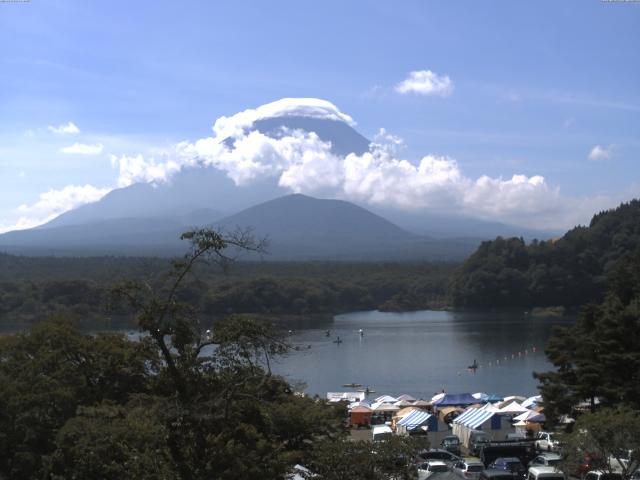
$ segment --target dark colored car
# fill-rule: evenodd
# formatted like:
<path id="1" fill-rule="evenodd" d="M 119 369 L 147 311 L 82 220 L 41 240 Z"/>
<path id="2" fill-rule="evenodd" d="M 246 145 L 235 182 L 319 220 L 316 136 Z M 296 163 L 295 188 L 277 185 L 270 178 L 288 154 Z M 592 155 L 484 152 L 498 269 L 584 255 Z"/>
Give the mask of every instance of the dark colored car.
<path id="1" fill-rule="evenodd" d="M 460 457 L 446 450 L 442 449 L 426 449 L 418 452 L 418 463 L 430 460 L 439 460 L 443 461 L 448 464 L 452 464 L 460 461 Z"/>
<path id="2" fill-rule="evenodd" d="M 605 462 L 602 457 L 597 454 L 593 453 L 588 453 L 583 456 L 582 461 L 578 464 L 576 472 L 571 472 L 574 477 L 583 478 L 587 472 L 603 467 Z"/>
<path id="3" fill-rule="evenodd" d="M 526 470 L 524 466 L 520 460 L 516 457 L 501 457 L 494 460 L 487 468 L 492 469 L 506 471 L 514 474 L 521 478 L 523 478 L 526 474 Z"/>
<path id="4" fill-rule="evenodd" d="M 494 469 L 486 469 L 480 473 L 479 480 L 521 480 L 517 475 L 507 471 Z"/>
<path id="5" fill-rule="evenodd" d="M 452 436 L 447 436 L 443 438 L 440 445 L 442 449 L 446 450 L 455 455 L 460 456 L 460 439 L 455 435 L 450 435 Z"/>
<path id="6" fill-rule="evenodd" d="M 562 460 L 561 454 L 553 453 L 543 453 L 536 456 L 529 462 L 528 467 L 539 466 L 559 466 Z"/>

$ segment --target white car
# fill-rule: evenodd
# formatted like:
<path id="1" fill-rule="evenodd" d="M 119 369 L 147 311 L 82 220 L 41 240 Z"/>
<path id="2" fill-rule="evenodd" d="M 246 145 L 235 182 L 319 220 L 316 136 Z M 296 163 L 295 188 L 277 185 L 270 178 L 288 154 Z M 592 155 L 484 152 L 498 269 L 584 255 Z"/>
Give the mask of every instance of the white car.
<path id="1" fill-rule="evenodd" d="M 542 451 L 555 451 L 559 450 L 560 446 L 559 441 L 553 438 L 553 433 L 541 431 L 542 432 L 538 432 L 535 442 L 535 446 L 537 450 Z"/>
<path id="2" fill-rule="evenodd" d="M 460 477 L 466 480 L 478 480 L 481 472 L 485 469 L 484 464 L 478 458 L 472 457 L 465 457 L 455 464 L 452 471 Z"/>
<path id="3" fill-rule="evenodd" d="M 618 472 L 605 472 L 598 470 L 596 471 L 591 471 L 587 472 L 583 478 L 585 480 L 622 480 L 622 474 Z"/>
<path id="4" fill-rule="evenodd" d="M 526 480 L 566 480 L 566 477 L 562 471 L 558 470 L 554 467 L 550 466 L 535 466 L 529 468 Z"/>
<path id="5" fill-rule="evenodd" d="M 424 480 L 428 478 L 432 475 L 436 473 L 444 473 L 448 472 L 447 464 L 442 461 L 436 460 L 431 460 L 418 465 L 417 469 L 418 479 L 420 480 Z"/>

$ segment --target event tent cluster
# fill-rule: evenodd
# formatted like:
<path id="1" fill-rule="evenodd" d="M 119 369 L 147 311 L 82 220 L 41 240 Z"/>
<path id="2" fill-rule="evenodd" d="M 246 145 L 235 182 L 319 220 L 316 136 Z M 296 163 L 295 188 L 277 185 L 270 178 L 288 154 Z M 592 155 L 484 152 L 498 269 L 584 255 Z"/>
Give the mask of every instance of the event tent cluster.
<path id="1" fill-rule="evenodd" d="M 489 432 L 495 440 L 503 439 L 507 433 L 519 432 L 524 433 L 528 430 L 538 430 L 545 419 L 542 409 L 542 400 L 540 396 L 529 397 L 515 396 L 502 397 L 494 394 L 476 393 L 449 394 L 443 393 L 434 396 L 431 400 L 417 399 L 407 394 L 396 397 L 389 395 L 382 395 L 369 402 L 363 392 L 347 393 L 334 392 L 327 395 L 329 402 L 345 400 L 349 402 L 351 424 L 355 426 L 367 426 L 379 424 L 388 424 L 397 435 L 409 435 L 419 433 L 428 435 L 432 444 L 438 444 L 441 438 L 452 433 L 458 435 L 463 444 L 467 443 L 471 430 L 481 430 Z"/>

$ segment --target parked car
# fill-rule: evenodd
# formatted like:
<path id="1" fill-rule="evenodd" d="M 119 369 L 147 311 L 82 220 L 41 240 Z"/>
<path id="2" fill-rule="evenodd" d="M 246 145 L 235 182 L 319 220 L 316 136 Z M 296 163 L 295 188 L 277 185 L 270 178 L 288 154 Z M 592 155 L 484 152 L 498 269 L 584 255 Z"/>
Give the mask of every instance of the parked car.
<path id="1" fill-rule="evenodd" d="M 452 471 L 457 475 L 462 478 L 466 480 L 479 480 L 480 473 L 485 469 L 484 464 L 478 458 L 474 457 L 464 457 L 452 467 Z"/>
<path id="2" fill-rule="evenodd" d="M 502 470 L 486 469 L 480 473 L 479 480 L 521 480 L 518 476 L 510 472 Z"/>
<path id="3" fill-rule="evenodd" d="M 566 480 L 564 473 L 552 466 L 537 466 L 529 468 L 527 476 L 527 480 Z"/>
<path id="4" fill-rule="evenodd" d="M 431 460 L 420 464 L 417 466 L 417 470 L 418 480 L 424 480 L 428 478 L 432 475 L 436 473 L 445 473 L 449 471 L 447 464 L 445 462 L 438 460 Z"/>
<path id="5" fill-rule="evenodd" d="M 608 462 L 612 470 L 621 472 L 628 469 L 631 462 L 631 458 L 633 455 L 633 450 L 628 450 L 626 451 L 618 452 L 618 454 L 609 456 Z"/>
<path id="6" fill-rule="evenodd" d="M 606 472 L 599 470 L 593 470 L 586 473 L 583 480 L 622 480 L 622 474 L 618 472 Z"/>
<path id="7" fill-rule="evenodd" d="M 393 431 L 389 426 L 385 425 L 379 425 L 373 427 L 372 432 L 372 439 L 375 443 L 375 441 L 382 441 L 391 438 Z"/>
<path id="8" fill-rule="evenodd" d="M 508 471 L 515 474 L 521 478 L 526 476 L 526 470 L 523 464 L 518 458 L 514 457 L 501 457 L 494 460 L 487 468 Z"/>
<path id="9" fill-rule="evenodd" d="M 427 449 L 419 452 L 418 455 L 419 463 L 426 461 L 433 460 L 439 460 L 444 462 L 449 465 L 452 465 L 460 461 L 462 459 L 460 457 L 446 450 L 442 449 Z"/>
<path id="10" fill-rule="evenodd" d="M 560 442 L 554 438 L 554 433 L 541 431 L 537 434 L 535 442 L 536 449 L 539 451 L 558 451 L 560 447 Z"/>
<path id="11" fill-rule="evenodd" d="M 460 439 L 455 435 L 451 435 L 443 438 L 441 442 L 441 448 L 459 456 L 460 454 Z"/>
<path id="12" fill-rule="evenodd" d="M 562 458 L 559 454 L 555 453 L 543 453 L 538 455 L 529 462 L 528 465 L 529 468 L 535 466 L 555 466 L 559 465 L 562 460 Z"/>
<path id="13" fill-rule="evenodd" d="M 588 472 L 597 470 L 603 467 L 605 462 L 601 456 L 595 453 L 588 453 L 584 455 L 584 456 L 582 461 L 577 465 L 577 470 L 571 473 L 571 475 L 582 479 L 586 474 Z"/>
<path id="14" fill-rule="evenodd" d="M 491 442 L 491 436 L 487 433 L 483 431 L 479 430 L 472 430 L 469 435 L 469 452 L 473 455 L 479 455 L 483 447 Z"/>

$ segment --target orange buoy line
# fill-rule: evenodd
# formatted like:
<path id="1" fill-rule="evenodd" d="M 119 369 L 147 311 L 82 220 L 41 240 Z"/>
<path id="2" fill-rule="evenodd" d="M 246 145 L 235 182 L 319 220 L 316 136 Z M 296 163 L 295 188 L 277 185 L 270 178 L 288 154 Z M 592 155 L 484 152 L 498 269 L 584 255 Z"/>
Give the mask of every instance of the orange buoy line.
<path id="1" fill-rule="evenodd" d="M 495 366 L 499 366 L 502 358 L 498 358 L 493 362 L 489 362 L 485 365 L 481 364 L 477 364 L 474 368 L 467 368 L 468 371 L 475 374 L 476 370 L 478 369 Z M 530 349 L 526 348 L 517 352 L 517 359 L 522 357 L 537 353 L 537 347 L 533 345 Z M 516 352 L 512 352 L 510 359 L 508 355 L 503 356 L 502 363 L 507 362 L 510 360 L 516 360 Z M 460 375 L 460 372 L 457 373 Z"/>

